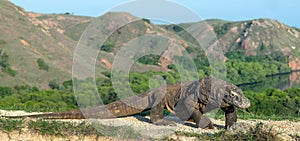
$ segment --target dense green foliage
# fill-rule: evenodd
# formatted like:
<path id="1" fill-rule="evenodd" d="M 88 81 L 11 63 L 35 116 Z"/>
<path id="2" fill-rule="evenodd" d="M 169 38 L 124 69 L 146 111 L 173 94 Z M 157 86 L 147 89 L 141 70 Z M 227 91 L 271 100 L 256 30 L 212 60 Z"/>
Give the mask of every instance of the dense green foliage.
<path id="1" fill-rule="evenodd" d="M 39 69 L 47 71 L 49 70 L 49 67 L 43 59 L 39 58 L 37 61 L 39 68 Z"/>
<path id="2" fill-rule="evenodd" d="M 147 55 L 142 57 L 137 60 L 139 63 L 153 65 L 158 65 L 160 57 L 161 56 L 151 54 L 149 55 Z"/>
<path id="3" fill-rule="evenodd" d="M 13 88 L 9 87 L 0 87 L 0 98 L 3 98 L 4 96 L 8 96 L 13 94 Z"/>
<path id="4" fill-rule="evenodd" d="M 274 62 L 287 63 L 289 58 L 279 53 L 272 53 L 268 55 L 264 55 L 251 56 L 247 56 L 245 55 L 245 51 L 241 50 L 235 50 L 237 51 L 232 51 L 226 52 L 225 56 L 229 58 L 228 59 L 232 61 L 249 62 Z"/>
<path id="5" fill-rule="evenodd" d="M 288 77 L 292 74 L 286 74 L 284 75 L 279 75 L 267 77 L 262 81 L 257 83 L 253 83 L 247 84 L 238 85 L 242 90 L 247 91 L 257 92 L 261 92 L 267 89 L 274 88 L 286 88 L 288 85 L 290 78 Z M 295 87 L 297 87 L 296 85 Z"/>
<path id="6" fill-rule="evenodd" d="M 133 93 L 135 94 L 139 94 L 150 90 L 158 87 L 162 85 L 155 77 L 157 76 L 161 76 L 166 82 L 166 84 L 172 84 L 176 83 L 176 80 L 180 80 L 177 78 L 179 78 L 178 74 L 169 73 L 165 72 L 160 72 L 150 71 L 146 73 L 142 73 L 134 72 L 130 73 L 129 77 L 130 89 L 131 87 Z M 97 79 L 97 83 L 99 95 L 101 96 L 102 101 L 106 104 L 119 99 L 120 98 L 124 98 L 121 94 L 117 95 L 111 81 L 110 77 L 111 77 L 109 73 L 103 73 L 109 78 L 101 78 Z M 126 89 L 122 89 L 122 93 L 129 94 L 131 90 Z M 120 75 L 121 79 L 128 77 L 127 75 Z"/>
<path id="7" fill-rule="evenodd" d="M 229 59 L 226 63 L 227 71 L 227 77 L 229 81 L 235 84 L 251 83 L 256 82 L 260 82 L 266 80 L 266 76 L 277 74 L 286 73 L 291 71 L 286 62 L 287 62 L 287 58 L 282 55 L 273 53 L 274 54 L 269 55 L 247 56 L 245 56 L 243 51 L 235 51 L 233 52 L 227 52 L 226 55 Z"/>
<path id="8" fill-rule="evenodd" d="M 273 53 L 269 55 L 245 56 L 244 51 L 240 50 L 227 52 L 225 55 L 228 59 L 225 64 L 227 66 L 223 66 L 217 62 L 209 62 L 214 60 L 209 61 L 204 52 L 199 48 L 194 47 L 191 45 L 186 48 L 187 52 L 194 56 L 192 62 L 188 57 L 184 56 L 174 56 L 172 61 L 180 64 L 189 65 L 193 65 L 193 64 L 197 67 L 199 74 L 199 78 L 206 76 L 211 75 L 211 65 L 214 65 L 214 74 L 218 76 L 218 73 L 222 74 L 222 71 L 226 69 L 226 74 L 227 80 L 235 84 L 253 83 L 265 81 L 268 76 L 279 74 L 288 73 L 292 71 L 287 64 L 289 58 L 279 53 Z M 143 64 L 158 65 L 160 56 L 156 55 L 148 55 L 141 58 L 139 58 L 138 62 Z M 175 64 L 168 65 L 168 69 L 171 69 L 173 74 L 179 75 Z M 187 68 L 191 68 L 194 66 L 184 66 Z M 196 52 L 199 54 L 192 54 Z"/>
<path id="9" fill-rule="evenodd" d="M 0 107 L 2 109 L 17 109 L 29 111 L 62 111 L 66 110 L 75 109 L 77 108 L 77 106 L 74 94 L 70 92 L 66 91 L 50 90 L 46 90 L 40 91 L 35 88 L 37 87 L 32 87 L 28 89 L 22 89 L 27 87 L 24 86 L 19 86 L 14 88 L 2 87 L 0 88 L 1 92 Z"/>
<path id="10" fill-rule="evenodd" d="M 281 116 L 293 116 L 298 117 L 300 114 L 300 97 L 299 92 L 300 94 L 300 89 L 298 88 L 292 88 L 281 91 L 277 89 L 268 89 L 260 93 L 252 92 L 249 91 L 244 94 L 249 98 L 251 102 L 251 106 L 248 110 L 253 114 L 258 115 L 270 116 L 274 115 Z"/>

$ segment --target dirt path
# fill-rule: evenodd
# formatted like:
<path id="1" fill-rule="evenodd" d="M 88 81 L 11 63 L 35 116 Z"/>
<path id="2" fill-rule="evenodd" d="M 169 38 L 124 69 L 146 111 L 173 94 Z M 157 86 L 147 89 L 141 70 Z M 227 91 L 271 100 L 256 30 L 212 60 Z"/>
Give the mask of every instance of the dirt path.
<path id="1" fill-rule="evenodd" d="M 130 116 L 128 117 L 113 119 L 89 120 L 59 120 L 62 121 L 75 122 L 79 123 L 84 121 L 91 122 L 96 122 L 102 125 L 117 127 L 121 126 L 125 128 L 129 126 L 134 129 L 134 131 L 138 132 L 144 137 L 148 139 L 153 138 L 159 139 L 166 137 L 172 138 L 176 140 L 182 140 L 175 136 L 175 131 L 180 131 L 192 133 L 203 134 L 213 134 L 219 132 L 224 126 L 224 121 L 220 120 L 216 120 L 212 119 L 215 125 L 215 129 L 201 129 L 195 128 L 195 124 L 187 122 L 183 122 L 179 119 L 173 116 L 168 116 L 165 118 L 176 122 L 176 126 L 156 126 L 150 123 L 149 117 L 135 116 Z M 280 133 L 278 136 L 283 140 L 297 140 L 291 137 L 300 136 L 300 122 L 297 122 L 285 120 L 281 121 L 263 120 L 238 120 L 237 128 L 232 131 L 237 132 L 246 132 L 249 128 L 254 127 L 260 122 L 266 130 L 272 129 L 272 132 Z M 0 138 L 4 139 L 21 140 L 19 139 L 26 140 L 68 140 L 64 138 L 42 136 L 35 133 L 10 133 L 10 138 L 6 132 L 0 132 Z M 30 114 L 23 111 L 8 111 L 0 110 L 0 115 L 21 115 Z M 68 137 L 68 139 L 75 140 L 95 140 L 97 137 L 88 137 L 84 138 L 74 137 Z M 106 137 L 102 137 L 98 140 L 115 140 L 115 138 Z M 190 138 L 192 140 L 196 138 Z"/>

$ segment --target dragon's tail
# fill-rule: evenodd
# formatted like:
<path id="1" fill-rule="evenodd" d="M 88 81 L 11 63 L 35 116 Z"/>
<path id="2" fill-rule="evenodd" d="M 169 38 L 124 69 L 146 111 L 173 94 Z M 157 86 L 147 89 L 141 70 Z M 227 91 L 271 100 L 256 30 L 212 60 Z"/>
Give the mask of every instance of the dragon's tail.
<path id="1" fill-rule="evenodd" d="M 25 118 L 27 117 L 32 118 L 36 118 L 53 119 L 83 119 L 85 118 L 81 111 L 79 110 L 74 110 L 72 111 L 60 112 L 48 113 L 38 114 L 30 115 L 26 115 L 10 116 L 2 116 L 0 117 L 9 118 Z"/>
<path id="2" fill-rule="evenodd" d="M 85 109 L 69 111 L 61 112 L 48 113 L 31 115 L 11 116 L 3 116 L 1 117 L 10 118 L 24 118 L 28 117 L 33 118 L 56 119 L 87 119 L 92 118 L 105 119 L 110 118 L 127 116 L 137 114 L 147 109 L 149 109 L 149 104 L 147 96 L 144 97 L 138 100 L 136 100 L 133 98 L 127 100 L 127 102 L 125 101 L 116 101 L 109 104 L 95 107 L 91 108 L 85 108 Z"/>

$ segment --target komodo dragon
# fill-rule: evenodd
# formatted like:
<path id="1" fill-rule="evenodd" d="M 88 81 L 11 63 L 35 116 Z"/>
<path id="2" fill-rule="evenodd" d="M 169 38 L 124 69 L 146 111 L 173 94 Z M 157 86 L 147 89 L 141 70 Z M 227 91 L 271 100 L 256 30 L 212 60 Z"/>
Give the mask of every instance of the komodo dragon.
<path id="1" fill-rule="evenodd" d="M 174 114 L 184 121 L 189 120 L 195 122 L 198 128 L 213 128 L 212 123 L 206 116 L 201 116 L 206 112 L 212 109 L 207 107 L 210 105 L 215 105 L 212 107 L 220 107 L 225 113 L 225 128 L 227 129 L 236 123 L 237 119 L 235 106 L 241 108 L 248 108 L 250 105 L 250 101 L 243 94 L 242 90 L 234 85 L 217 78 L 211 77 L 207 77 L 196 81 L 187 82 L 164 86 L 152 91 L 144 93 L 137 97 L 128 99 L 121 101 L 121 100 L 113 102 L 109 104 L 85 109 L 62 112 L 49 113 L 32 115 L 16 116 L 3 116 L 9 118 L 15 118 L 30 117 L 35 118 L 58 119 L 73 119 L 96 118 L 102 119 L 109 118 L 120 117 L 138 114 L 139 113 L 151 109 L 150 114 L 150 119 L 153 124 L 158 125 L 176 125 L 171 121 L 164 119 L 163 118 L 164 107 L 170 112 Z"/>

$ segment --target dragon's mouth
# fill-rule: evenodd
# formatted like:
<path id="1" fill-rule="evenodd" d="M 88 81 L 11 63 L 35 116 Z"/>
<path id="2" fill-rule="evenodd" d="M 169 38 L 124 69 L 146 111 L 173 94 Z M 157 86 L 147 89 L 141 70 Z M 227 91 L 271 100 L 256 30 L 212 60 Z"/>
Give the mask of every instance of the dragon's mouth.
<path id="1" fill-rule="evenodd" d="M 244 109 L 250 107 L 251 105 L 250 100 L 249 99 L 245 99 L 242 101 L 235 101 L 235 105 L 240 108 Z"/>

